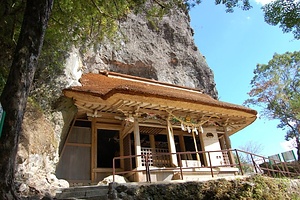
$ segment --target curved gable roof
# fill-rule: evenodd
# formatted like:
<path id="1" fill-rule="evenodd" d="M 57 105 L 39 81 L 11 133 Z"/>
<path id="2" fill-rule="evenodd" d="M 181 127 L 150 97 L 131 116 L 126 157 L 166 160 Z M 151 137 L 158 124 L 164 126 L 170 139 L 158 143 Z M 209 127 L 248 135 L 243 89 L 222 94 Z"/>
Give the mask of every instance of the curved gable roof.
<path id="1" fill-rule="evenodd" d="M 142 108 L 156 110 L 165 110 L 167 113 L 170 110 L 177 110 L 177 114 L 184 115 L 190 113 L 194 113 L 195 115 L 210 116 L 209 119 L 213 116 L 214 120 L 224 124 L 230 123 L 235 128 L 228 132 L 232 134 L 252 123 L 256 118 L 257 113 L 255 110 L 242 106 L 216 100 L 199 90 L 170 84 L 133 76 L 104 71 L 99 74 L 83 74 L 80 80 L 82 86 L 75 86 L 64 90 L 65 96 L 75 99 L 77 106 L 82 108 L 86 111 L 90 113 L 101 111 L 107 112 L 108 110 L 115 113 L 120 111 L 120 105 L 122 104 L 127 109 L 131 111 L 135 107 L 139 109 Z"/>
<path id="2" fill-rule="evenodd" d="M 220 107 L 229 109 L 242 111 L 251 114 L 256 115 L 257 111 L 254 110 L 247 107 L 220 101 L 214 99 L 210 96 L 201 92 L 200 90 L 170 84 L 142 78 L 111 72 L 106 72 L 106 71 L 99 74 L 85 74 L 81 77 L 80 81 L 83 86 L 76 86 L 63 90 L 66 91 L 71 91 L 90 94 L 94 96 L 97 96 L 103 99 L 107 99 L 117 93 L 124 94 L 138 95 L 148 97 L 155 97 L 176 101 L 191 102 L 189 103 L 203 104 L 216 107 Z"/>

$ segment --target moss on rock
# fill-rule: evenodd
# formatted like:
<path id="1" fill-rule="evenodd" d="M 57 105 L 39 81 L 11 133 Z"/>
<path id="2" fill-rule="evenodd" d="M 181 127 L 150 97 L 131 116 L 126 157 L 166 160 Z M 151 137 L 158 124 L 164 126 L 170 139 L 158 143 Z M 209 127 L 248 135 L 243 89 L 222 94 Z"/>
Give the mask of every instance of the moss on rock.
<path id="1" fill-rule="evenodd" d="M 255 175 L 244 179 L 229 180 L 221 179 L 202 182 L 167 183 L 134 185 L 128 184 L 118 185 L 114 188 L 117 192 L 119 199 L 129 200 L 130 199 L 137 199 L 158 200 L 169 199 L 196 200 L 194 199 L 205 200 L 244 200 L 261 199 L 266 200 L 281 199 L 290 200 L 300 199 L 300 186 L 299 182 L 294 180 L 278 178 L 271 178 L 259 175 Z"/>

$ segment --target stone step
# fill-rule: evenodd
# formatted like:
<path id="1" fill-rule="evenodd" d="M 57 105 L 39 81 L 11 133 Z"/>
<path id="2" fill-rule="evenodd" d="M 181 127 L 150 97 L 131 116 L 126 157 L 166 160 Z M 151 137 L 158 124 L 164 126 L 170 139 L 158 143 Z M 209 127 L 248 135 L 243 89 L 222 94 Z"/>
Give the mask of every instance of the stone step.
<path id="1" fill-rule="evenodd" d="M 79 186 L 81 187 L 76 187 L 66 188 L 58 190 L 56 194 L 55 199 L 60 199 L 69 200 L 73 199 L 74 200 L 88 199 L 91 200 L 95 199 L 100 200 L 107 200 L 108 186 Z"/>

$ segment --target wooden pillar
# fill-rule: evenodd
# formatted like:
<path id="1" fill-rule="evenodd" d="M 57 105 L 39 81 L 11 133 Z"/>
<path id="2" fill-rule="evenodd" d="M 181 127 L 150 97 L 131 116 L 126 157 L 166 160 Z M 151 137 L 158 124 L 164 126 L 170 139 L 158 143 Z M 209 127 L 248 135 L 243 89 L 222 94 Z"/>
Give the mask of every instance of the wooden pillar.
<path id="1" fill-rule="evenodd" d="M 187 151 L 186 150 L 184 139 L 184 137 L 181 133 L 179 136 L 179 138 L 180 150 L 183 152 Z"/>
<path id="2" fill-rule="evenodd" d="M 232 149 L 231 144 L 227 130 L 227 127 L 224 127 L 225 131 L 224 132 L 224 137 L 227 149 L 231 149 L 231 147 Z M 232 151 L 228 151 L 228 155 L 230 163 L 231 164 L 235 164 L 235 161 Z"/>
<path id="3" fill-rule="evenodd" d="M 153 135 L 149 135 L 150 143 L 150 147 L 152 151 L 152 153 L 155 153 L 155 147 L 156 149 L 155 142 L 155 136 Z"/>
<path id="4" fill-rule="evenodd" d="M 134 120 L 134 139 L 135 149 L 135 153 L 136 155 L 141 155 L 141 147 L 140 138 L 139 125 L 138 120 L 136 117 Z M 136 157 L 136 166 L 137 168 L 142 166 L 141 159 L 141 157 L 139 156 L 140 157 Z"/>
<path id="5" fill-rule="evenodd" d="M 119 133 L 119 144 L 120 152 L 120 156 L 124 156 L 124 140 L 123 136 L 122 138 L 123 134 L 121 130 Z M 120 166 L 123 170 L 124 168 L 124 159 L 121 159 L 120 162 Z"/>
<path id="6" fill-rule="evenodd" d="M 131 141 L 130 134 L 128 134 L 123 138 L 124 154 L 125 156 L 129 156 L 132 155 L 131 146 Z M 133 162 L 131 158 L 126 158 L 124 161 L 124 170 L 127 171 L 131 170 L 133 169 L 132 162 Z"/>
<path id="7" fill-rule="evenodd" d="M 223 135 L 219 138 L 221 149 L 221 150 L 225 150 L 226 148 L 225 144 L 224 135 Z"/>
<path id="8" fill-rule="evenodd" d="M 180 151 L 182 152 L 186 152 L 186 149 L 184 140 L 184 136 L 181 134 L 180 133 L 179 137 Z M 181 154 L 181 159 L 186 160 L 187 160 L 187 156 L 188 155 L 184 154 L 182 156 Z"/>
<path id="9" fill-rule="evenodd" d="M 200 164 L 201 167 L 200 157 L 198 151 L 199 151 L 197 145 L 196 136 L 195 138 L 195 133 L 192 129 L 192 133 L 193 141 L 194 141 L 195 151 L 197 152 L 196 155 L 197 160 Z"/>
<path id="10" fill-rule="evenodd" d="M 173 129 L 171 124 L 168 119 L 167 122 L 167 134 L 168 142 L 169 152 L 172 153 L 176 153 L 176 149 L 174 137 Z M 177 166 L 178 166 L 177 156 L 178 155 L 175 154 L 171 155 L 171 161 L 172 165 Z"/>
<path id="11" fill-rule="evenodd" d="M 122 122 L 122 127 L 123 127 L 120 132 L 120 155 L 129 156 L 132 154 L 131 151 L 131 138 L 130 136 L 133 131 L 134 127 L 132 123 L 128 127 L 125 121 Z M 132 163 L 134 159 L 128 158 L 124 159 L 121 159 L 120 166 L 126 171 L 132 170 Z"/>
<path id="12" fill-rule="evenodd" d="M 93 117 L 91 121 L 92 131 L 91 135 L 92 133 L 91 150 L 91 182 L 93 183 L 96 179 L 96 172 L 93 170 L 97 168 L 97 133 L 96 122 L 96 118 Z"/>
<path id="13" fill-rule="evenodd" d="M 203 135 L 204 137 L 204 133 L 199 132 L 201 133 L 197 134 L 199 135 L 199 138 L 201 146 L 201 151 L 205 151 L 205 147 L 204 140 Z M 207 166 L 208 166 L 208 161 L 207 154 L 205 153 L 201 154 L 203 155 L 204 164 L 203 162 L 202 165 Z"/>

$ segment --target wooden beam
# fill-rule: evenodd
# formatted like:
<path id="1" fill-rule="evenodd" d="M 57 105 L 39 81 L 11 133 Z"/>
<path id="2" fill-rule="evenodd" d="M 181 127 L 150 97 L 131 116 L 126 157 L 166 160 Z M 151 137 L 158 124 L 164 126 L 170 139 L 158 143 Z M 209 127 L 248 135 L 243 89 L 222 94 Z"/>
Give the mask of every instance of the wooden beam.
<path id="1" fill-rule="evenodd" d="M 122 126 L 121 128 L 121 125 L 112 124 L 106 123 L 107 124 L 103 123 L 98 123 L 97 121 L 96 126 L 96 128 L 99 129 L 114 130 L 121 130 Z"/>
<path id="2" fill-rule="evenodd" d="M 73 120 L 70 128 L 68 132 L 65 140 L 63 146 L 62 150 L 61 150 L 59 159 L 63 157 L 62 156 L 65 150 L 66 144 L 67 143 L 71 133 L 73 129 L 75 123 L 77 119 L 77 114 L 76 114 Z"/>
<path id="3" fill-rule="evenodd" d="M 159 124 L 153 124 L 139 123 L 139 126 L 148 127 L 158 128 L 162 128 L 164 129 L 167 127 Z"/>
<path id="4" fill-rule="evenodd" d="M 134 128 L 134 124 L 130 124 L 128 127 L 125 121 L 123 121 L 121 127 L 122 125 L 121 131 L 121 135 L 120 139 L 122 139 L 126 137 L 126 136 L 132 132 L 133 132 Z"/>
<path id="5" fill-rule="evenodd" d="M 87 147 L 91 147 L 91 144 L 75 143 L 66 143 L 66 145 L 70 146 L 74 146 Z"/>

